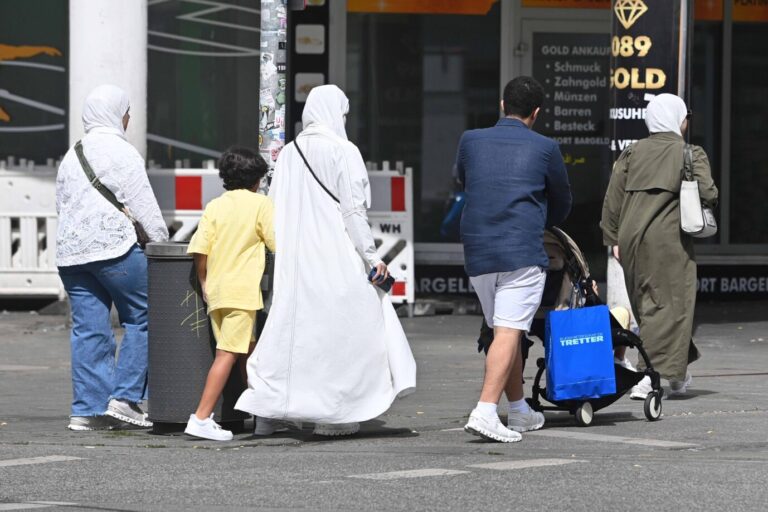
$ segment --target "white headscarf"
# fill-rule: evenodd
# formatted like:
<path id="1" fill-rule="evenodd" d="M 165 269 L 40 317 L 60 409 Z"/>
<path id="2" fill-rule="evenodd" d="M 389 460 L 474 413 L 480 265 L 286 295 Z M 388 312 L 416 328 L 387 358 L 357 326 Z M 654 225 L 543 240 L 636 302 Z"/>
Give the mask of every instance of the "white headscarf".
<path id="1" fill-rule="evenodd" d="M 349 112 L 349 100 L 341 89 L 334 85 L 323 85 L 313 88 L 310 92 L 306 101 L 302 116 L 303 128 L 306 129 L 314 125 L 320 125 L 332 130 L 336 135 L 346 140 L 348 140 L 345 128 L 344 116 Z"/>
<path id="2" fill-rule="evenodd" d="M 122 121 L 123 117 L 129 108 L 129 100 L 127 94 L 119 87 L 112 85 L 102 85 L 95 88 L 87 97 L 84 104 L 82 118 L 86 134 L 95 128 L 106 128 L 124 138 L 125 132 Z"/>
<path id="3" fill-rule="evenodd" d="M 647 106 L 645 122 L 651 134 L 655 133 L 672 132 L 682 136 L 681 127 L 687 115 L 687 108 L 685 102 L 679 97 L 672 94 L 664 93 L 654 97 Z"/>

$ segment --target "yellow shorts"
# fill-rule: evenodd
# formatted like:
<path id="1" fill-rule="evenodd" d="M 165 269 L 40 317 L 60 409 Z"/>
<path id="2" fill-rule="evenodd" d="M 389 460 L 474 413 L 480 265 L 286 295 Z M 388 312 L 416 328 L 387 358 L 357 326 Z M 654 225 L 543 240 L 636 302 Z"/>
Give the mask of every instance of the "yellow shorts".
<path id="1" fill-rule="evenodd" d="M 209 313 L 214 336 L 217 343 L 216 349 L 233 353 L 246 354 L 248 351 L 250 343 L 255 342 L 254 330 L 256 315 L 256 310 L 247 310 L 227 308 L 213 310 Z"/>

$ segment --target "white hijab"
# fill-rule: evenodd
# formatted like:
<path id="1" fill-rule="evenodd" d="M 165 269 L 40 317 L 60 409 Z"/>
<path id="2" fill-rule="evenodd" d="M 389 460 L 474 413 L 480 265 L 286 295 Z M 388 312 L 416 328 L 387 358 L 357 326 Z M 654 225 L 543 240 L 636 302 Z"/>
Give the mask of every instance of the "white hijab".
<path id="1" fill-rule="evenodd" d="M 348 140 L 345 128 L 344 116 L 349 112 L 349 100 L 341 89 L 335 85 L 322 85 L 312 89 L 307 98 L 302 116 L 303 129 L 322 127 L 330 130 L 335 134 L 343 139 Z"/>
<path id="2" fill-rule="evenodd" d="M 87 134 L 94 128 L 106 128 L 108 132 L 114 133 L 125 138 L 125 132 L 122 121 L 124 115 L 128 112 L 130 104 L 127 94 L 119 87 L 112 85 L 102 85 L 95 88 L 87 97 L 83 109 L 82 120 Z"/>
<path id="3" fill-rule="evenodd" d="M 685 102 L 679 97 L 672 94 L 664 93 L 654 97 L 647 106 L 645 122 L 651 134 L 655 133 L 672 132 L 682 136 L 681 130 L 681 126 L 687 115 L 687 108 Z"/>

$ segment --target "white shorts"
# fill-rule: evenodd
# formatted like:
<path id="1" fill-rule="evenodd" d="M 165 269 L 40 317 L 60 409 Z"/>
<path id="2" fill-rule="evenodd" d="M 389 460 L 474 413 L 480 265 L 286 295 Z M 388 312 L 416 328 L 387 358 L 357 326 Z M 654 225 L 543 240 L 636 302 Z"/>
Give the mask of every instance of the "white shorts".
<path id="1" fill-rule="evenodd" d="M 503 327 L 525 331 L 529 330 L 536 312 L 540 305 L 546 278 L 546 273 L 541 267 L 535 266 L 521 268 L 512 272 L 505 272 L 486 274 L 469 278 L 479 299 L 488 327 Z"/>

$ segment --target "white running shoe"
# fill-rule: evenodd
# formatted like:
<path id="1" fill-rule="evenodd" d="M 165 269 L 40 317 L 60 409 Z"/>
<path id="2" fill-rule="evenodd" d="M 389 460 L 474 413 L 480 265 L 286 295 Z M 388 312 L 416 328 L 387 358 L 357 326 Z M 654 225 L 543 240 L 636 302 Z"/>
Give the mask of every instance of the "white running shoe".
<path id="1" fill-rule="evenodd" d="M 692 376 L 688 370 L 686 373 L 684 381 L 669 380 L 670 386 L 668 396 L 678 396 L 686 394 L 688 386 L 690 386 L 692 382 Z"/>
<path id="2" fill-rule="evenodd" d="M 484 417 L 475 410 L 473 410 L 467 423 L 464 428 L 465 432 L 478 436 L 490 441 L 509 443 L 517 442 L 521 441 L 522 437 L 519 433 L 504 427 L 496 414 L 491 418 Z"/>
<path id="3" fill-rule="evenodd" d="M 630 399 L 641 400 L 645 400 L 649 393 L 653 391 L 650 377 L 646 375 L 638 384 L 632 387 L 630 395 Z"/>
<path id="4" fill-rule="evenodd" d="M 195 414 L 191 414 L 186 428 L 184 432 L 189 435 L 196 437 L 217 441 L 228 441 L 233 439 L 233 433 L 230 431 L 222 429 L 220 425 L 216 423 L 213 419 L 214 414 L 203 420 L 198 419 Z"/>
<path id="5" fill-rule="evenodd" d="M 144 428 L 149 428 L 153 426 L 153 423 L 147 419 L 147 415 L 137 404 L 123 400 L 117 399 L 111 399 L 108 404 L 108 409 L 104 414 L 121 421 L 133 425 Z"/>
<path id="6" fill-rule="evenodd" d="M 326 424 L 322 423 L 316 423 L 313 433 L 316 435 L 333 437 L 353 435 L 359 431 L 360 427 L 359 423 Z"/>
<path id="7" fill-rule="evenodd" d="M 507 427 L 511 430 L 519 433 L 538 430 L 542 428 L 545 422 L 545 418 L 542 413 L 529 409 L 528 413 L 514 412 L 509 412 L 508 415 Z"/>
<path id="8" fill-rule="evenodd" d="M 71 416 L 69 424 L 67 428 L 73 431 L 85 431 L 108 430 L 112 429 L 116 422 L 112 417 L 101 415 L 96 416 Z"/>
<path id="9" fill-rule="evenodd" d="M 625 356 L 623 360 L 616 358 L 614 358 L 614 363 L 628 370 L 635 372 L 637 371 L 635 367 L 634 367 L 629 359 Z"/>

